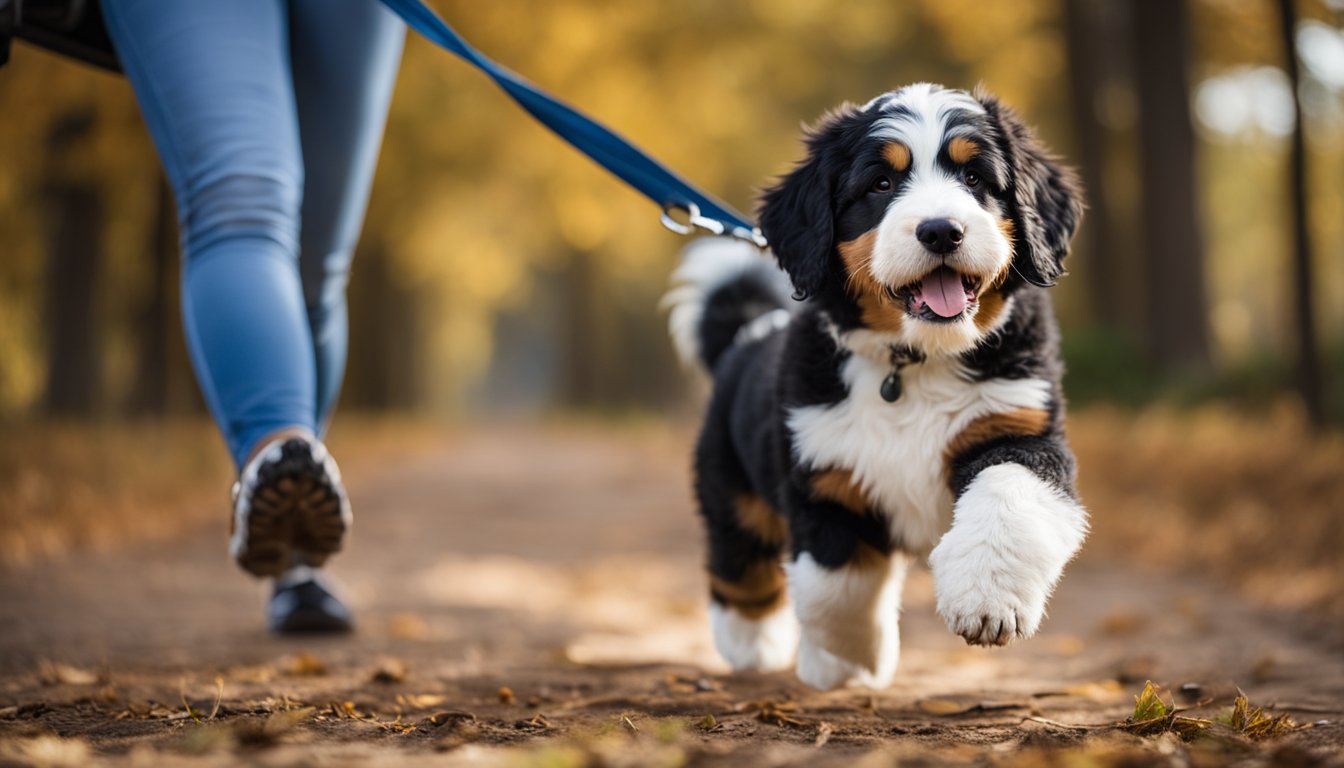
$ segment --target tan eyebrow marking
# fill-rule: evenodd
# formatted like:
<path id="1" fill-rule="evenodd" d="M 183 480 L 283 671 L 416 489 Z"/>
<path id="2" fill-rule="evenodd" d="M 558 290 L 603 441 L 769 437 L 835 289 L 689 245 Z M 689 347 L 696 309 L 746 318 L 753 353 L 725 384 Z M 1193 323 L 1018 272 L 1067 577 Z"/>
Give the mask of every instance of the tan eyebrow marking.
<path id="1" fill-rule="evenodd" d="M 962 137 L 954 137 L 948 142 L 947 149 L 950 159 L 955 163 L 960 164 L 964 164 L 968 162 L 980 152 L 980 147 L 975 141 Z"/>
<path id="2" fill-rule="evenodd" d="M 904 144 L 897 142 L 889 142 L 883 150 L 883 156 L 896 171 L 903 172 L 909 168 L 911 163 L 911 154 L 909 148 Z"/>

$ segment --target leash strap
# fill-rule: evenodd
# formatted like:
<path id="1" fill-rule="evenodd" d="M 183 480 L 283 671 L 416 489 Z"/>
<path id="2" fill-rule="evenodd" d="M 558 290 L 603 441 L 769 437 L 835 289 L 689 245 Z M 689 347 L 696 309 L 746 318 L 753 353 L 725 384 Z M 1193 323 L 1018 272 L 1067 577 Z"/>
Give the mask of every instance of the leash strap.
<path id="1" fill-rule="evenodd" d="M 682 235 L 700 231 L 742 239 L 764 248 L 766 243 L 760 232 L 744 216 L 701 191 L 606 127 L 546 93 L 516 74 L 497 64 L 472 47 L 420 0 L 381 0 L 385 5 L 428 40 L 466 60 L 482 71 L 521 106 L 556 134 L 643 194 L 660 207 L 664 226 Z M 686 218 L 684 222 L 674 217 L 674 212 Z"/>

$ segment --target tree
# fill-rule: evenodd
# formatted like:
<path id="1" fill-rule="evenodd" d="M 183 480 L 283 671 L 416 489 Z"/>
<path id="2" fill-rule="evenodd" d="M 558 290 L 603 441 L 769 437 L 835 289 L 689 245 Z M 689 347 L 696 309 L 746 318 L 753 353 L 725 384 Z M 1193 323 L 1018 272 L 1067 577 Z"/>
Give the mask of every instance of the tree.
<path id="1" fill-rule="evenodd" d="M 1294 0 L 1279 0 L 1278 4 L 1285 61 L 1291 84 L 1295 111 L 1295 120 L 1292 138 L 1289 174 L 1292 192 L 1291 205 L 1293 268 L 1293 289 L 1294 325 L 1297 339 L 1296 384 L 1313 424 L 1321 424 L 1324 418 L 1320 362 L 1314 320 L 1312 260 L 1307 218 L 1308 208 L 1303 115 L 1299 95 L 1300 76 L 1295 36 L 1297 15 Z"/>
<path id="2" fill-rule="evenodd" d="M 1077 161 L 1086 187 L 1089 206 L 1085 224 L 1081 233 L 1087 257 L 1085 269 L 1094 322 L 1110 331 L 1122 329 L 1126 319 L 1125 303 L 1116 288 L 1120 285 L 1120 249 L 1114 236 L 1111 212 L 1105 198 L 1106 182 L 1105 164 L 1106 132 L 1097 117 L 1096 101 L 1109 80 L 1110 58 L 1110 36 L 1105 28 L 1100 0 L 1066 0 L 1063 7 L 1071 114 L 1077 146 Z"/>
<path id="3" fill-rule="evenodd" d="M 49 254 L 47 263 L 45 316 L 47 332 L 47 382 L 44 400 L 44 411 L 59 416 L 92 416 L 98 405 L 101 374 L 96 305 L 98 277 L 101 255 L 102 200 L 96 184 L 65 172 L 62 163 L 74 144 L 86 140 L 94 124 L 91 110 L 75 109 L 56 122 L 46 140 L 51 182 L 45 186 Z"/>
<path id="4" fill-rule="evenodd" d="M 1190 31 L 1189 8 L 1184 0 L 1134 0 L 1130 5 L 1134 80 L 1139 102 L 1139 134 L 1141 149 L 1142 260 L 1144 265 L 1145 347 L 1153 362 L 1166 371 L 1200 372 L 1206 370 L 1210 362 L 1203 252 L 1195 175 L 1194 139 L 1189 107 L 1188 66 Z"/>

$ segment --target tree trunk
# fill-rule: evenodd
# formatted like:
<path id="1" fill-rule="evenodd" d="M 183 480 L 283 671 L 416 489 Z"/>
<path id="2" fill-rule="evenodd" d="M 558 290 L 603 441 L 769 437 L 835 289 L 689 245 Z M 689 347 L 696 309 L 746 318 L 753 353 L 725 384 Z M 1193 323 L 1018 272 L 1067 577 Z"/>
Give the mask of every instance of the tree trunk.
<path id="1" fill-rule="evenodd" d="M 1194 139 L 1190 118 L 1187 63 L 1190 35 L 1189 11 L 1185 0 L 1133 0 L 1131 34 L 1136 91 L 1138 96 L 1141 151 L 1141 209 L 1143 220 L 1145 346 L 1153 362 L 1166 372 L 1204 372 L 1209 366 L 1208 317 L 1203 265 L 1203 248 L 1195 178 Z"/>
<path id="2" fill-rule="evenodd" d="M 1105 152 L 1106 148 L 1106 132 L 1097 115 L 1096 100 L 1108 84 L 1111 37 L 1103 27 L 1097 0 L 1065 0 L 1064 10 L 1071 111 L 1080 168 L 1087 193 L 1089 208 L 1081 235 L 1087 260 L 1082 270 L 1086 274 L 1093 322 L 1107 330 L 1124 331 L 1126 323 L 1125 301 L 1116 289 L 1121 283 L 1120 260 L 1106 196 Z"/>
<path id="3" fill-rule="evenodd" d="M 599 292 L 597 270 L 591 254 L 582 250 L 572 252 L 571 262 L 562 279 L 565 296 L 564 341 L 563 346 L 565 351 L 562 361 L 562 404 L 571 407 L 584 408 L 600 404 L 602 400 L 602 388 L 600 372 L 600 332 L 595 303 Z"/>
<path id="4" fill-rule="evenodd" d="M 101 262 L 101 199 L 95 184 L 64 172 L 62 165 L 72 146 L 86 138 L 92 126 L 92 114 L 77 111 L 56 122 L 47 140 L 48 177 L 54 180 L 44 189 L 49 245 L 46 279 L 45 326 L 47 330 L 47 379 L 43 405 L 46 414 L 62 416 L 90 416 L 98 409 L 101 378 L 101 367 L 96 320 L 98 270 Z"/>
<path id="5" fill-rule="evenodd" d="M 1297 18 L 1294 0 L 1279 0 L 1279 10 L 1286 65 L 1292 87 L 1295 111 L 1295 124 L 1292 136 L 1290 163 L 1291 210 L 1293 255 L 1293 288 L 1294 326 L 1297 343 L 1296 384 L 1313 425 L 1321 425 L 1325 419 L 1318 344 L 1315 331 L 1311 247 L 1307 221 L 1308 207 L 1303 114 L 1298 96 L 1300 76 L 1295 36 Z"/>
<path id="6" fill-rule="evenodd" d="M 160 179 L 155 219 L 147 255 L 152 265 L 149 297 L 138 318 L 139 361 L 136 381 L 128 409 L 132 414 L 163 416 L 169 411 L 170 374 L 169 329 L 179 322 L 174 311 L 173 287 L 178 272 L 174 267 L 178 257 L 178 247 L 175 241 L 175 216 L 172 194 L 165 180 Z"/>
<path id="7" fill-rule="evenodd" d="M 417 335 L 419 304 L 416 293 L 396 286 L 390 271 L 385 245 L 377 236 L 366 237 L 353 264 L 349 293 L 350 302 L 349 363 L 341 395 L 341 403 L 353 408 L 382 411 L 415 409 L 424 403 L 418 361 L 423 346 Z"/>

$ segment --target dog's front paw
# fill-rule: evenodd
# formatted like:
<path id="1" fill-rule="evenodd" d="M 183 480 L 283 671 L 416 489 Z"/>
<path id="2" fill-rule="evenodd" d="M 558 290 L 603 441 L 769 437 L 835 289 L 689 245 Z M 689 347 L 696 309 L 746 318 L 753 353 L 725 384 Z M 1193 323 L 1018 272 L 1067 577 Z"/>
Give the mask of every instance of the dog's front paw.
<path id="1" fill-rule="evenodd" d="M 930 557 L 937 597 L 937 610 L 952 631 L 973 645 L 1006 645 L 1016 637 L 1027 638 L 1036 632 L 1044 615 L 1051 582 L 1020 563 L 1014 563 L 985 543 L 962 540 L 955 530 L 948 533 Z"/>
<path id="2" fill-rule="evenodd" d="M 930 555 L 937 599 L 937 609 L 954 633 L 977 645 L 1005 645 L 1015 637 L 1028 638 L 1036 632 L 1045 613 L 1046 602 L 1067 563 L 1081 545 L 1087 529 L 1085 510 L 1075 501 L 1018 464 L 1002 464 L 981 471 L 955 504 L 953 524 Z"/>
<path id="3" fill-rule="evenodd" d="M 1025 606 L 1008 596 L 970 592 L 946 599 L 939 598 L 938 611 L 953 632 L 973 645 L 1004 646 L 1016 637 L 1026 638 L 1034 634 L 1044 614 L 1044 598 Z"/>

